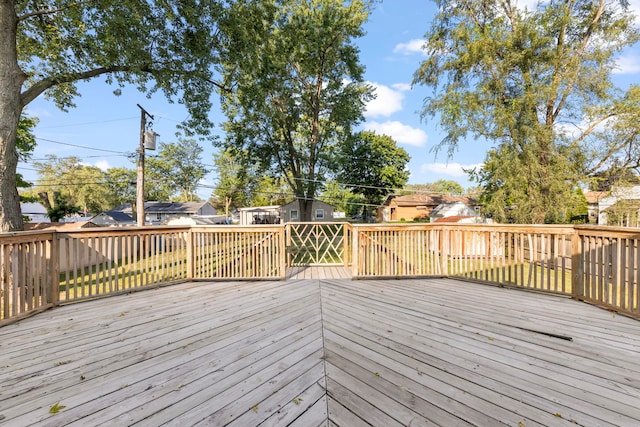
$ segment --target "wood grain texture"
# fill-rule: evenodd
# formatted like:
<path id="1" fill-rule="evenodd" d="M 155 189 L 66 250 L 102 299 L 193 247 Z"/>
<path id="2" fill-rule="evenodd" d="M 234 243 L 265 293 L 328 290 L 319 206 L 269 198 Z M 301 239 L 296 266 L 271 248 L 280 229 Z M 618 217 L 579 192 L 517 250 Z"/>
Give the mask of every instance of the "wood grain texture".
<path id="1" fill-rule="evenodd" d="M 196 425 L 273 426 L 513 425 L 517 426 L 640 425 L 640 322 L 565 298 L 446 279 L 380 280 L 343 280 L 341 270 L 316 270 L 312 273 L 325 278 L 301 278 L 304 268 L 285 281 L 253 282 L 194 282 L 65 306 L 0 328 L 0 426 Z M 65 406 L 56 415 L 48 412 L 54 404 Z"/>

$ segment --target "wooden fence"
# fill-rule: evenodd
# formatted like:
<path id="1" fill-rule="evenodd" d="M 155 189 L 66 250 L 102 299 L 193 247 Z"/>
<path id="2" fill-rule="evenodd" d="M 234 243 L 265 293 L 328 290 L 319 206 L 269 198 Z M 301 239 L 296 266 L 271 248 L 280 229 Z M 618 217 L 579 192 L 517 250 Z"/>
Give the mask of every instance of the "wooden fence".
<path id="1" fill-rule="evenodd" d="M 63 232 L 33 232 L 0 234 L 0 325 L 57 305 L 188 280 L 280 280 L 286 278 L 286 267 L 294 265 L 341 265 L 351 267 L 355 279 L 443 276 L 535 290 L 570 296 L 640 318 L 640 299 L 638 269 L 640 265 L 640 231 L 611 227 L 420 224 L 386 225 L 352 225 L 345 223 L 290 223 L 285 225 L 267 225 L 247 226 L 108 228 Z"/>

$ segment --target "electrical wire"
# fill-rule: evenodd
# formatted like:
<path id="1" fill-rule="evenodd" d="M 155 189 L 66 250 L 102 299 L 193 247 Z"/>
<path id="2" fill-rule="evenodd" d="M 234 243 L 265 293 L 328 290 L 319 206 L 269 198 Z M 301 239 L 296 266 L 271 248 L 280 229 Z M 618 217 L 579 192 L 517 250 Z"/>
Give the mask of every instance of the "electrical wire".
<path id="1" fill-rule="evenodd" d="M 39 137 L 36 136 L 35 139 L 38 140 L 62 145 L 91 150 L 104 152 L 115 153 L 119 154 L 126 155 L 130 154 L 130 152 L 126 152 L 110 150 L 102 149 L 74 144 L 61 142 Z"/>
<path id="2" fill-rule="evenodd" d="M 61 125 L 45 126 L 44 127 L 38 126 L 38 130 L 43 129 L 49 129 L 69 127 L 74 127 L 92 125 L 99 124 L 116 122 L 121 121 L 125 121 L 134 119 L 138 119 L 137 115 L 132 117 L 125 118 L 106 120 L 100 121 L 88 122 L 72 124 Z"/>

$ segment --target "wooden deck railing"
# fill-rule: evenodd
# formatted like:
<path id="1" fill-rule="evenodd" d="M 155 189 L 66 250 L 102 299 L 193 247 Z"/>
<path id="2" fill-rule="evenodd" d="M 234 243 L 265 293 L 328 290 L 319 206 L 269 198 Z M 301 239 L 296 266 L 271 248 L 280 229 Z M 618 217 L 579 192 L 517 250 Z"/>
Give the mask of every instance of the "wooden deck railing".
<path id="1" fill-rule="evenodd" d="M 575 269 L 573 281 L 577 288 L 574 294 L 576 298 L 620 312 L 640 317 L 640 288 L 639 281 L 640 255 L 640 229 L 584 227 L 576 227 L 576 233 L 579 244 L 577 261 L 580 265 Z"/>
<path id="2" fill-rule="evenodd" d="M 60 304 L 123 293 L 138 289 L 189 280 L 279 280 L 285 278 L 287 265 L 350 265 L 354 278 L 450 277 L 566 295 L 640 318 L 640 298 L 638 270 L 640 263 L 640 232 L 622 228 L 575 226 L 460 225 L 444 224 L 356 225 L 341 223 L 292 223 L 283 225 L 189 227 L 99 228 L 88 230 L 60 232 L 33 232 L 0 234 L 0 325 Z"/>
<path id="3" fill-rule="evenodd" d="M 189 257 L 193 266 L 190 277 L 194 279 L 242 279 L 246 280 L 275 279 L 283 279 L 286 273 L 285 256 L 285 246 L 283 226 L 271 225 L 261 225 L 250 227 L 224 226 L 192 228 L 191 233 L 191 249 L 192 253 Z"/>
<path id="4" fill-rule="evenodd" d="M 447 276 L 549 291 L 562 294 L 571 294 L 571 278 L 572 238 L 575 232 L 573 227 L 554 226 L 468 225 L 448 225 L 416 224 L 412 225 L 380 226 L 356 225 L 354 234 L 355 260 L 354 275 L 360 278 L 400 276 Z"/>

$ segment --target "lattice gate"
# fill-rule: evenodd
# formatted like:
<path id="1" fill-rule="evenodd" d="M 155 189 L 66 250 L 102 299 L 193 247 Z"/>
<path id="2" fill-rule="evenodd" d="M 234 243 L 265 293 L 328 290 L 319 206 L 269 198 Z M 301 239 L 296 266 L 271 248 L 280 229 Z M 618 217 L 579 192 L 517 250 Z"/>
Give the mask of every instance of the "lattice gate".
<path id="1" fill-rule="evenodd" d="M 346 266 L 350 264 L 351 225 L 347 223 L 286 223 L 287 265 L 292 266 L 342 265 Z"/>

